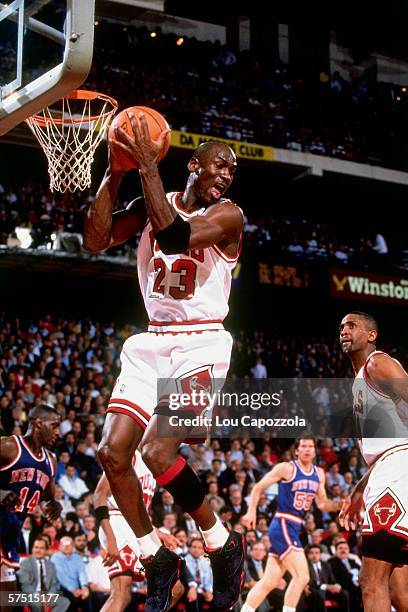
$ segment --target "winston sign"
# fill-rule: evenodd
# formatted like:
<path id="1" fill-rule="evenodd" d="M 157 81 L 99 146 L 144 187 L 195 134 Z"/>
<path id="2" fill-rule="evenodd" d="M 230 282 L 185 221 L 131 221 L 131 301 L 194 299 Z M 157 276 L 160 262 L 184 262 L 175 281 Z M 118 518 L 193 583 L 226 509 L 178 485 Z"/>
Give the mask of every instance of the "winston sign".
<path id="1" fill-rule="evenodd" d="M 371 273 L 372 272 L 356 272 L 343 269 L 330 269 L 330 295 L 335 298 L 366 300 L 391 303 L 403 305 L 408 305 L 408 278 Z"/>

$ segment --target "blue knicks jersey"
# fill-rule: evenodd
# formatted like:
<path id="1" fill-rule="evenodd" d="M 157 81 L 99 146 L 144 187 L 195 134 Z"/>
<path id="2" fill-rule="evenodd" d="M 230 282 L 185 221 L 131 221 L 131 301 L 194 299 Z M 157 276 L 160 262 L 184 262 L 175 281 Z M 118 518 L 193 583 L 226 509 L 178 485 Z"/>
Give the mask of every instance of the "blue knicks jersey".
<path id="1" fill-rule="evenodd" d="M 20 436 L 13 436 L 17 447 L 17 456 L 11 463 L 0 468 L 0 489 L 15 492 L 20 498 L 20 504 L 11 512 L 0 506 L 0 531 L 2 538 L 6 535 L 7 529 L 12 527 L 20 529 L 27 515 L 32 513 L 41 500 L 41 496 L 47 485 L 54 475 L 54 470 L 50 452 L 43 447 L 40 457 L 36 457 L 29 448 L 24 438 Z"/>
<path id="2" fill-rule="evenodd" d="M 297 461 L 290 461 L 294 467 L 294 471 L 291 479 L 287 481 L 280 481 L 278 485 L 277 508 L 276 517 L 283 513 L 302 519 L 311 506 L 316 496 L 320 481 L 316 466 L 313 465 L 310 472 L 304 472 L 301 468 Z"/>

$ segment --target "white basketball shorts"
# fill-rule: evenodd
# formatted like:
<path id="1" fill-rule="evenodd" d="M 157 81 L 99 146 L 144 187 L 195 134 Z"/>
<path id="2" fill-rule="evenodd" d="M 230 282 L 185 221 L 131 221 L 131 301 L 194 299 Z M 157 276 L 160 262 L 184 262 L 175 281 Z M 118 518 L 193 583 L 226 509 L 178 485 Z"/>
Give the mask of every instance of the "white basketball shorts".
<path id="1" fill-rule="evenodd" d="M 363 541 L 362 546 L 363 555 L 396 564 L 408 564 L 408 488 L 407 484 L 408 464 L 408 444 L 402 444 L 387 451 L 377 460 L 371 473 L 364 493 L 365 513 L 365 518 L 362 530 Z"/>
<path id="2" fill-rule="evenodd" d="M 123 516 L 118 510 L 109 510 L 110 522 L 117 544 L 119 551 L 120 557 L 108 570 L 109 578 L 111 579 L 116 576 L 124 574 L 131 575 L 134 581 L 143 581 L 145 578 L 144 569 L 140 561 L 140 549 L 136 537 Z M 106 536 L 101 526 L 99 529 L 99 539 L 102 547 L 106 549 L 107 543 Z"/>
<path id="3" fill-rule="evenodd" d="M 168 381 L 167 394 L 187 392 L 193 389 L 216 392 L 221 388 L 229 367 L 233 340 L 230 333 L 223 329 L 184 333 L 157 333 L 147 332 L 132 336 L 125 341 L 121 354 L 121 371 L 114 388 L 106 412 L 126 414 L 138 422 L 141 427 L 146 428 L 151 417 L 161 398 L 158 397 L 158 381 Z"/>

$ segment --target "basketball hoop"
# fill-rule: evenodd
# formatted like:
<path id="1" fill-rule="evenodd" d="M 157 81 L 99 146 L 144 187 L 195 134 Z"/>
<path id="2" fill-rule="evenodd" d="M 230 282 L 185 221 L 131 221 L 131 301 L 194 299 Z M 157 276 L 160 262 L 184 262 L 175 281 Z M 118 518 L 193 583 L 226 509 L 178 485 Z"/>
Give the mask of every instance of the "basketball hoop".
<path id="1" fill-rule="evenodd" d="M 75 90 L 65 96 L 51 107 L 46 107 L 39 113 L 27 118 L 26 122 L 38 140 L 48 160 L 48 170 L 50 177 L 50 191 L 71 192 L 85 189 L 91 185 L 91 168 L 94 157 L 95 150 L 104 136 L 110 120 L 118 107 L 116 100 L 107 95 L 85 90 Z"/>

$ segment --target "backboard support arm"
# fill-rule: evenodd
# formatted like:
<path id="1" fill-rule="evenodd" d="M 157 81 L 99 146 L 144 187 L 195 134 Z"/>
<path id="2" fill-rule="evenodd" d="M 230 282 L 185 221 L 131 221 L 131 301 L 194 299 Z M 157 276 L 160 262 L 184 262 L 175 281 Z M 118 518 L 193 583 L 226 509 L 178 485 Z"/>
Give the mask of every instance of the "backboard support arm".
<path id="1" fill-rule="evenodd" d="M 65 47 L 63 61 L 59 64 L 27 85 L 7 97 L 0 105 L 0 135 L 3 135 L 29 116 L 52 104 L 69 92 L 79 87 L 85 80 L 91 67 L 93 52 L 95 0 L 67 0 L 67 15 L 65 27 L 66 32 L 63 36 L 65 40 Z"/>

